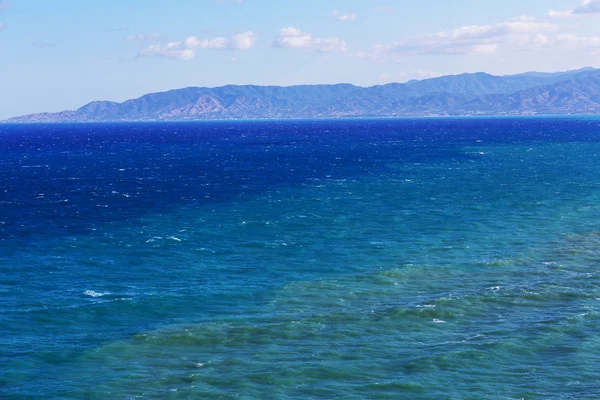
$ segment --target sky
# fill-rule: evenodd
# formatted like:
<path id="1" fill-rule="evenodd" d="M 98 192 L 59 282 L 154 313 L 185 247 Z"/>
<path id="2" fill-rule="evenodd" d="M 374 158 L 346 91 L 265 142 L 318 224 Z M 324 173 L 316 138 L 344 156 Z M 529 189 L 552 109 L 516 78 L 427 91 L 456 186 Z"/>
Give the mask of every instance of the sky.
<path id="1" fill-rule="evenodd" d="M 587 66 L 600 67 L 600 0 L 270 0 L 0 0 L 0 119 L 26 114 L 76 109 L 94 100 L 122 101 L 148 93 L 193 86 L 219 86 L 229 84 L 283 85 L 349 83 L 366 86 L 469 72 L 484 72 L 501 75 L 533 71 L 563 71 Z"/>

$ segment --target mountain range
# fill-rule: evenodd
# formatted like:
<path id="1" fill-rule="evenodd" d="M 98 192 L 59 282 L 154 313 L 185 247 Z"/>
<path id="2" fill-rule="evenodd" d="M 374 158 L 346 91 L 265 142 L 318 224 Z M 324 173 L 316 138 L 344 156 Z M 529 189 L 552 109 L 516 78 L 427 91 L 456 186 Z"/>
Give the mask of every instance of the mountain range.
<path id="1" fill-rule="evenodd" d="M 481 73 L 455 75 L 403 83 L 393 83 L 369 87 L 361 87 L 349 84 L 282 86 L 229 85 L 215 88 L 192 87 L 147 95 L 120 103 L 107 101 L 94 101 L 74 111 L 34 114 L 10 119 L 4 122 L 76 122 L 243 119 L 367 117 L 493 115 L 600 114 L 600 69 L 585 68 L 577 70 L 555 73 L 544 73 L 532 72 L 515 75 L 497 76 Z"/>

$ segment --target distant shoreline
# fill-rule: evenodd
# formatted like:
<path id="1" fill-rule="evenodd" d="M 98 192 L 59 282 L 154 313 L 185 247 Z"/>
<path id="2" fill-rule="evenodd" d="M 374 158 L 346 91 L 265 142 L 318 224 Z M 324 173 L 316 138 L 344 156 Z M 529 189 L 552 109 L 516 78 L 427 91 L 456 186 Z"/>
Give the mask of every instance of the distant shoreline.
<path id="1" fill-rule="evenodd" d="M 316 122 L 323 121 L 363 121 L 367 120 L 380 121 L 391 120 L 389 121 L 402 120 L 445 119 L 596 119 L 600 119 L 600 113 L 594 114 L 585 114 L 551 114 L 529 115 L 529 114 L 517 115 L 434 115 L 386 117 L 325 117 L 303 118 L 273 118 L 235 119 L 207 119 L 185 120 L 117 120 L 95 121 L 12 121 L 8 120 L 0 121 L 0 126 L 5 125 L 58 125 L 81 124 L 145 124 L 212 123 L 225 123 L 229 122 L 233 123 L 266 122 L 308 122 L 312 121 Z"/>
<path id="2" fill-rule="evenodd" d="M 600 69 L 587 69 L 539 75 L 534 73 L 503 76 L 497 76 L 481 73 L 455 75 L 423 80 L 366 87 L 348 84 L 283 86 L 231 85 L 213 88 L 190 87 L 149 94 L 122 102 L 94 101 L 74 110 L 26 115 L 7 119 L 2 122 L 143 122 L 166 121 L 207 121 L 224 120 L 228 121 L 320 119 L 428 118 L 567 115 L 600 115 Z"/>

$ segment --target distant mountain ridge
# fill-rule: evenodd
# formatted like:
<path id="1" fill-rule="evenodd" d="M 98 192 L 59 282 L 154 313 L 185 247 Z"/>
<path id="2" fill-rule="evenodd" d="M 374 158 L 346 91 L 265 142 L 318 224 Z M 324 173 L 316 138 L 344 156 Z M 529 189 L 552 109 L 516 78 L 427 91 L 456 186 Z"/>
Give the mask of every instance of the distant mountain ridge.
<path id="1" fill-rule="evenodd" d="M 349 84 L 324 85 L 280 86 L 231 85 L 214 88 L 193 87 L 149 94 L 120 103 L 107 101 L 94 101 L 74 111 L 34 114 L 10 119 L 4 122 L 91 122 L 116 121 L 195 120 L 235 119 L 370 117 L 421 116 L 570 114 L 591 114 L 600 113 L 600 69 L 585 68 L 579 70 L 555 73 L 538 73 L 534 72 L 505 76 L 495 76 L 484 73 L 464 74 L 403 83 L 393 83 L 364 88 Z"/>

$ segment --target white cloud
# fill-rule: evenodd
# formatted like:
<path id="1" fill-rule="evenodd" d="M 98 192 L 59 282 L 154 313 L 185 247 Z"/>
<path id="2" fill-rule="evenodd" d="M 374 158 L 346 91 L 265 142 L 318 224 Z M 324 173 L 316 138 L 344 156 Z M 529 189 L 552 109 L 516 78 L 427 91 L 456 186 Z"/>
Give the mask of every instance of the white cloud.
<path id="1" fill-rule="evenodd" d="M 488 44 L 484 44 L 474 45 L 469 48 L 467 52 L 467 53 L 472 54 L 490 54 L 495 53 L 498 47 L 498 44 L 492 43 Z"/>
<path id="2" fill-rule="evenodd" d="M 343 52 L 347 51 L 347 43 L 339 38 L 335 37 L 328 38 L 322 39 L 317 39 L 317 51 L 327 53 Z"/>
<path id="3" fill-rule="evenodd" d="M 341 12 L 337 10 L 334 10 L 330 15 L 330 16 L 335 18 L 340 21 L 354 21 L 356 18 L 356 14 L 344 13 Z"/>
<path id="4" fill-rule="evenodd" d="M 305 33 L 298 29 L 293 27 L 287 27 L 281 29 L 280 33 L 272 43 L 273 47 L 288 48 L 308 48 L 313 45 L 314 39 L 309 33 Z"/>
<path id="5" fill-rule="evenodd" d="M 552 18 L 563 18 L 572 17 L 580 15 L 593 14 L 600 14 L 600 0 L 584 0 L 579 6 L 572 10 L 556 11 L 552 9 L 548 11 L 548 16 Z"/>
<path id="6" fill-rule="evenodd" d="M 534 36 L 533 42 L 534 44 L 539 45 L 545 45 L 550 44 L 552 40 L 551 39 L 549 36 L 542 34 L 538 34 Z"/>
<path id="7" fill-rule="evenodd" d="M 532 17 L 523 16 L 506 22 L 490 25 L 477 25 L 465 26 L 452 30 L 422 35 L 395 42 L 390 44 L 378 45 L 370 52 L 357 53 L 356 56 L 361 58 L 382 59 L 398 58 L 402 56 L 443 55 L 487 55 L 502 51 L 506 52 L 525 51 L 549 51 L 556 52 L 585 51 L 589 54 L 595 54 L 600 51 L 600 36 L 584 36 L 571 32 L 560 31 L 559 25 L 539 21 Z"/>
<path id="8" fill-rule="evenodd" d="M 347 43 L 343 40 L 337 37 L 321 38 L 313 37 L 311 34 L 303 32 L 301 30 L 294 27 L 286 27 L 281 29 L 280 33 L 271 44 L 272 47 L 283 48 L 299 48 L 312 49 L 316 51 L 329 53 L 338 52 L 343 52 L 347 51 Z"/>
<path id="9" fill-rule="evenodd" d="M 423 70 L 415 70 L 408 72 L 400 72 L 393 74 L 386 73 L 379 75 L 378 80 L 383 83 L 400 82 L 406 82 L 412 80 L 422 80 L 434 78 L 442 76 L 441 73 Z"/>
<path id="10" fill-rule="evenodd" d="M 416 70 L 408 73 L 400 73 L 399 76 L 401 80 L 414 80 L 412 79 L 420 80 L 436 78 L 442 76 L 443 74 L 436 72 L 429 71 L 423 70 Z"/>
<path id="11" fill-rule="evenodd" d="M 234 35 L 231 40 L 230 43 L 231 48 L 237 49 L 244 50 L 252 48 L 256 40 L 256 35 L 251 31 L 246 32 Z"/>
<path id="12" fill-rule="evenodd" d="M 166 45 L 151 45 L 139 52 L 137 56 L 144 57 L 159 56 L 188 61 L 194 58 L 198 49 L 229 50 L 247 50 L 253 47 L 256 40 L 256 35 L 251 31 L 242 33 L 237 34 L 230 38 L 221 37 L 217 37 L 209 39 L 199 39 L 195 36 L 191 36 L 182 41 L 170 42 Z"/>
<path id="13" fill-rule="evenodd" d="M 584 0 L 582 4 L 573 11 L 573 14 L 595 14 L 600 13 L 600 0 Z"/>
<path id="14" fill-rule="evenodd" d="M 387 83 L 392 82 L 393 80 L 393 75 L 388 73 L 383 73 L 379 75 L 377 79 L 380 81 Z"/>
<path id="15" fill-rule="evenodd" d="M 536 40 L 538 34 L 555 31 L 557 29 L 555 25 L 547 23 L 539 22 L 533 17 L 522 16 L 510 21 L 491 25 L 477 25 L 463 26 L 453 30 L 422 35 L 385 45 L 377 45 L 371 57 L 378 58 L 387 54 L 423 55 L 432 54 L 490 54 L 496 52 L 502 45 L 517 44 L 525 45 Z"/>
<path id="16" fill-rule="evenodd" d="M 247 50 L 253 47 L 256 40 L 256 35 L 251 31 L 237 34 L 229 38 L 221 37 L 217 37 L 210 39 L 205 39 L 201 40 L 194 36 L 191 36 L 185 39 L 182 46 L 187 49 L 212 49 L 227 50 L 225 49 L 234 50 Z"/>
<path id="17" fill-rule="evenodd" d="M 183 46 L 188 49 L 228 49 L 228 42 L 226 38 L 222 37 L 217 37 L 210 39 L 206 39 L 200 40 L 194 36 L 190 36 L 183 41 Z"/>
<path id="18" fill-rule="evenodd" d="M 600 36 L 577 36 L 579 35 L 568 33 L 570 34 L 563 34 L 557 35 L 554 42 L 560 46 L 567 49 L 579 49 L 600 48 Z"/>
<path id="19" fill-rule="evenodd" d="M 195 51 L 188 49 L 183 49 L 179 48 L 181 43 L 170 43 L 166 46 L 156 45 L 151 45 L 139 52 L 138 56 L 142 57 L 146 57 L 159 56 L 176 59 L 185 60 L 192 60 L 195 56 Z"/>
<path id="20" fill-rule="evenodd" d="M 481 40 L 497 38 L 515 34 L 523 34 L 536 33 L 542 31 L 556 30 L 554 25 L 537 22 L 535 18 L 525 16 L 521 16 L 508 22 L 491 25 L 481 25 L 464 26 L 454 30 L 445 32 L 439 32 L 432 35 L 426 35 L 430 38 L 437 39 L 467 40 Z"/>
<path id="21" fill-rule="evenodd" d="M 557 11 L 551 9 L 551 10 L 548 11 L 548 17 L 553 18 L 567 18 L 573 16 L 573 10 Z"/>

